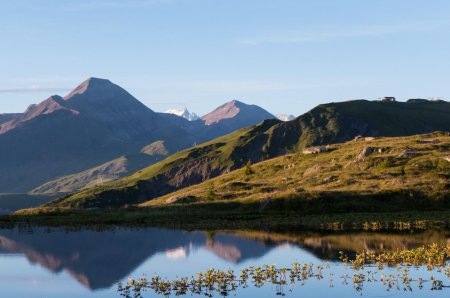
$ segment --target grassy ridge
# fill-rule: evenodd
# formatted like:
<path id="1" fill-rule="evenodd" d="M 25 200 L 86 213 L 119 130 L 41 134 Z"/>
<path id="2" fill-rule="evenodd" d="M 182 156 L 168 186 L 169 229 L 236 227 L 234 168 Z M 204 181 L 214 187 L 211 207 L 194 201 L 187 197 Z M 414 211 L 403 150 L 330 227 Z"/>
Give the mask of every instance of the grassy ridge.
<path id="1" fill-rule="evenodd" d="M 308 155 L 297 153 L 286 155 L 253 165 L 250 170 L 243 168 L 210 180 L 201 184 L 190 187 L 141 204 L 141 207 L 168 205 L 177 205 L 194 206 L 204 204 L 234 204 L 252 206 L 266 212 L 294 212 L 309 213 L 354 212 L 363 211 L 380 212 L 450 208 L 450 163 L 445 159 L 450 150 L 450 138 L 446 132 L 408 137 L 390 138 L 381 138 L 368 141 L 363 139 L 330 146 L 326 153 Z M 363 157 L 362 152 L 369 149 L 371 153 Z"/>

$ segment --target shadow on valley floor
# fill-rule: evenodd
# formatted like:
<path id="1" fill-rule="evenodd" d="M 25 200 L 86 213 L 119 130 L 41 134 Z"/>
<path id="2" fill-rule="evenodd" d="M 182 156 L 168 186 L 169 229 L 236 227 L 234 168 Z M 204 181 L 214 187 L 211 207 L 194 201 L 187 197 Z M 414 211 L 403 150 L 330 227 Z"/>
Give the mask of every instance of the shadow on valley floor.
<path id="1" fill-rule="evenodd" d="M 99 231 L 93 230 L 72 231 L 60 229 L 50 229 L 42 228 L 21 229 L 17 228 L 0 230 L 0 254 L 24 254 L 30 263 L 39 265 L 55 273 L 65 271 L 87 288 L 93 290 L 111 287 L 131 273 L 142 263 L 158 254 L 165 254 L 168 259 L 178 256 L 187 257 L 194 250 L 202 248 L 210 251 L 227 262 L 238 264 L 252 259 L 256 260 L 280 245 L 291 245 L 309 252 L 322 259 L 337 260 L 339 256 L 339 251 L 344 251 L 350 256 L 363 250 L 378 251 L 412 248 L 431 243 L 445 244 L 449 243 L 450 231 L 431 231 L 403 234 L 359 233 L 342 234 L 336 233 L 329 234 L 307 233 L 273 233 L 262 231 L 235 231 L 189 232 L 154 228 L 130 229 L 119 228 Z"/>

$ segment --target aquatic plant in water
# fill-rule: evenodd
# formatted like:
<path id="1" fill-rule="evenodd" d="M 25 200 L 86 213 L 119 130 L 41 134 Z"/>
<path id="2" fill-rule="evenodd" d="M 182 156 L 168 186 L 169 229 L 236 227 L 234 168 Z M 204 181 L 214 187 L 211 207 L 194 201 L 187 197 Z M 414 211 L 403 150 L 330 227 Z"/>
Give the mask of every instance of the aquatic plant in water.
<path id="1" fill-rule="evenodd" d="M 251 285 L 258 288 L 268 284 L 276 285 L 276 295 L 285 295 L 285 286 L 299 283 L 302 287 L 309 280 L 324 280 L 324 276 L 328 276 L 329 287 L 334 287 L 334 274 L 328 261 L 324 268 L 323 264 L 304 263 L 294 262 L 289 268 L 283 267 L 279 268 L 273 265 L 265 265 L 261 267 L 252 266 L 243 269 L 238 273 L 231 270 L 225 271 L 213 269 L 197 273 L 194 277 L 170 280 L 155 276 L 150 279 L 144 276 L 138 279 L 129 278 L 127 284 L 119 283 L 117 288 L 120 295 L 126 298 L 141 298 L 146 290 L 153 290 L 157 295 L 165 296 L 195 294 L 211 297 L 215 295 L 226 296 L 240 288 L 246 288 Z M 377 254 L 364 251 L 356 255 L 355 260 L 349 260 L 348 256 L 341 252 L 342 265 L 352 270 L 352 275 L 346 274 L 338 277 L 343 285 L 351 283 L 357 292 L 362 292 L 366 283 L 378 283 L 387 290 L 413 291 L 413 287 L 423 290 L 424 284 L 430 284 L 429 290 L 435 291 L 450 287 L 441 280 L 436 278 L 432 275 L 427 278 L 418 277 L 412 278 L 409 271 L 424 268 L 429 272 L 443 272 L 450 280 L 450 265 L 448 261 L 450 257 L 450 247 L 434 245 L 408 250 L 400 250 L 393 252 L 386 252 Z"/>

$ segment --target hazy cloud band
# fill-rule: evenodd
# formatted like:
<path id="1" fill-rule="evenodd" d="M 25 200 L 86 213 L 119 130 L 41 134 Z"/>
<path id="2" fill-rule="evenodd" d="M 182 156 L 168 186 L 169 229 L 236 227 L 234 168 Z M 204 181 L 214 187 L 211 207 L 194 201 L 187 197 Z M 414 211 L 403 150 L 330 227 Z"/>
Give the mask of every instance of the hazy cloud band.
<path id="1" fill-rule="evenodd" d="M 33 87 L 29 87 L 27 88 L 0 88 L 0 93 L 27 93 L 46 92 L 64 92 L 69 91 L 72 89 L 70 88 L 54 88 L 48 87 L 50 88 Z"/>

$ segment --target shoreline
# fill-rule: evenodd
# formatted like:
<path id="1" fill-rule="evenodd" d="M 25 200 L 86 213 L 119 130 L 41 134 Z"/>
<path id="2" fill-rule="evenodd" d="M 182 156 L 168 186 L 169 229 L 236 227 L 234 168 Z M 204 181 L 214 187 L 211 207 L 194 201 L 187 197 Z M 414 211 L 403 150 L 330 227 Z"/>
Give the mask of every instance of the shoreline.
<path id="1" fill-rule="evenodd" d="M 445 229 L 450 228 L 450 210 L 411 211 L 397 212 L 365 212 L 313 214 L 296 214 L 292 212 L 257 212 L 246 210 L 231 210 L 204 208 L 192 208 L 181 206 L 171 206 L 169 207 L 137 208 L 98 210 L 48 210 L 44 213 L 4 215 L 0 216 L 0 225 L 9 225 L 26 224 L 39 226 L 60 227 L 82 227 L 111 226 L 140 227 L 156 227 L 189 230 L 241 229 L 280 230 L 288 230 L 293 229 L 317 231 L 402 231 L 406 230 Z"/>

